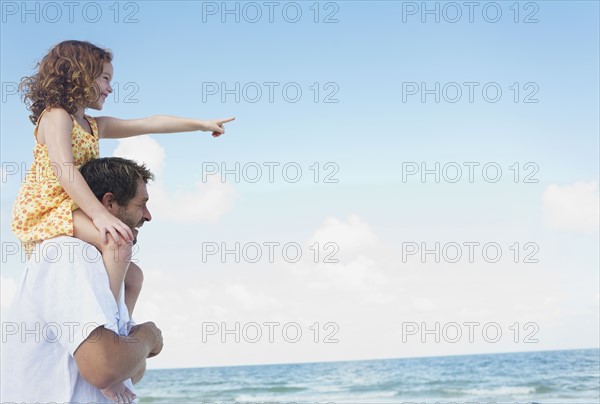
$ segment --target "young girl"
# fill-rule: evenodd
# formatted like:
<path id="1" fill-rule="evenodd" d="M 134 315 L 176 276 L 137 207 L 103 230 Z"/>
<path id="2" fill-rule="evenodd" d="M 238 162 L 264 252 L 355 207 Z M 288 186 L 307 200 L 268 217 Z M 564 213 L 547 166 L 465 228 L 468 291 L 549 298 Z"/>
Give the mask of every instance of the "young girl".
<path id="1" fill-rule="evenodd" d="M 223 125 L 235 118 L 207 121 L 166 116 L 153 116 L 141 119 L 123 120 L 105 116 L 93 118 L 84 113 L 86 108 L 101 110 L 107 97 L 112 91 L 110 84 L 113 74 L 111 52 L 87 42 L 70 40 L 62 42 L 52 48 L 39 64 L 37 74 L 23 79 L 21 85 L 28 108 L 32 113 L 30 118 L 35 127 L 34 161 L 22 185 L 13 209 L 12 230 L 21 241 L 29 256 L 36 243 L 61 235 L 70 235 L 92 244 L 100 250 L 108 275 L 111 292 L 118 302 L 121 283 L 125 284 L 125 302 L 131 316 L 141 288 L 143 276 L 140 268 L 130 261 L 134 237 L 133 230 L 107 211 L 94 195 L 77 169 L 87 161 L 99 157 L 98 139 L 103 138 L 122 138 L 152 133 L 167 133 L 193 131 L 210 131 L 215 138 L 224 133 Z M 122 382 L 102 391 L 107 398 L 122 402 L 130 402 L 136 397 Z"/>

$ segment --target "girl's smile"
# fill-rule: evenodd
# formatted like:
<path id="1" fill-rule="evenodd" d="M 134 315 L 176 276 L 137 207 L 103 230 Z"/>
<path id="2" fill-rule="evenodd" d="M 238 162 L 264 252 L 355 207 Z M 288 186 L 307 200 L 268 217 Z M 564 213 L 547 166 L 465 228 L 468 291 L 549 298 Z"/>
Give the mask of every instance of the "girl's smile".
<path id="1" fill-rule="evenodd" d="M 105 101 L 109 94 L 113 92 L 110 82 L 112 80 L 113 70 L 112 63 L 106 61 L 103 66 L 103 72 L 95 81 L 99 89 L 100 94 L 98 100 L 89 107 L 93 109 L 101 110 Z"/>

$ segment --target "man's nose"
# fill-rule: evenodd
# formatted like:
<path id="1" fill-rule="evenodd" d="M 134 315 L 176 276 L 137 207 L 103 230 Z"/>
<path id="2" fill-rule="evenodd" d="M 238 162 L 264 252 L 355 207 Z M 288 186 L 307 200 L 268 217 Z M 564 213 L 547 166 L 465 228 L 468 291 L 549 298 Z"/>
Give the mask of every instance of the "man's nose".
<path id="1" fill-rule="evenodd" d="M 145 221 L 151 221 L 152 217 L 151 212 L 150 214 L 148 207 L 144 208 L 143 219 L 144 217 Z"/>

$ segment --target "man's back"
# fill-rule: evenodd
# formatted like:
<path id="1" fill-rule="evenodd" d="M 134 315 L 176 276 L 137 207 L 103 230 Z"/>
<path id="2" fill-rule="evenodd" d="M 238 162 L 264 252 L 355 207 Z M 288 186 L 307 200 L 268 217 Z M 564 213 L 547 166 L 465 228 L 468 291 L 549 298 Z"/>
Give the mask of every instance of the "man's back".
<path id="1" fill-rule="evenodd" d="M 1 402 L 109 402 L 100 391 L 81 377 L 73 356 L 78 347 L 97 327 L 102 326 L 120 335 L 127 335 L 129 318 L 121 290 L 119 304 L 116 303 L 108 285 L 108 278 L 100 257 L 92 246 L 74 238 L 65 236 L 44 241 L 37 249 L 29 260 L 18 291 L 2 325 L 2 375 Z M 129 379 L 126 384 L 133 392 L 133 387 Z"/>

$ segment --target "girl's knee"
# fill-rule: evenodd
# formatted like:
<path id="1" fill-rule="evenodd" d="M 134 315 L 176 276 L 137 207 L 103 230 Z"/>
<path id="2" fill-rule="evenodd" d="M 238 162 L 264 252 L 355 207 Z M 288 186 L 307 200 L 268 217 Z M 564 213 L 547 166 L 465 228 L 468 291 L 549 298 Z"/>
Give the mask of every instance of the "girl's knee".
<path id="1" fill-rule="evenodd" d="M 138 265 L 134 263 L 130 263 L 126 276 L 125 281 L 127 287 L 128 285 L 137 289 L 141 287 L 145 278 L 141 269 Z"/>

